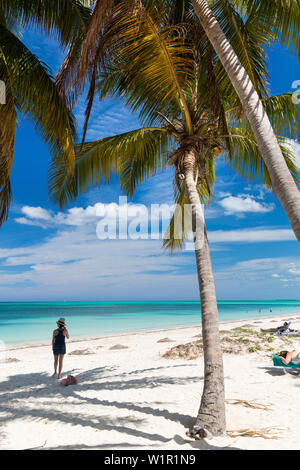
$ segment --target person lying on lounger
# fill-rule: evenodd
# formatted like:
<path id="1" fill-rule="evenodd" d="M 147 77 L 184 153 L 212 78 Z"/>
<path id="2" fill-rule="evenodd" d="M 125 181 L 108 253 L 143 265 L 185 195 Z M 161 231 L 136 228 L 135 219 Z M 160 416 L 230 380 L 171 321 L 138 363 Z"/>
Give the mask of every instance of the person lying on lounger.
<path id="1" fill-rule="evenodd" d="M 284 364 L 287 365 L 292 361 L 300 361 L 300 353 L 296 351 L 288 352 L 290 351 L 282 351 L 279 353 L 279 357 Z"/>
<path id="2" fill-rule="evenodd" d="M 283 322 L 285 323 L 281 326 L 274 328 L 262 329 L 260 330 L 264 332 L 275 333 L 281 333 L 289 329 L 291 322 Z"/>

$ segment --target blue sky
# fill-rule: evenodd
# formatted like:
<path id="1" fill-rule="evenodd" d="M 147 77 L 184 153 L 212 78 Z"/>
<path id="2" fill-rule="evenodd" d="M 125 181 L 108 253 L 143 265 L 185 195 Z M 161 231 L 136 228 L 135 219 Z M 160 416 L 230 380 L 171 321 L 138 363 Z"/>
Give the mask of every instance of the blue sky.
<path id="1" fill-rule="evenodd" d="M 13 201 L 8 222 L 1 228 L 0 245 L 0 295 L 2 301 L 71 300 L 199 300 L 194 255 L 192 251 L 185 251 L 172 256 L 161 249 L 161 240 L 98 240 L 96 233 L 98 207 L 114 209 L 111 203 L 117 204 L 121 194 L 117 184 L 91 191 L 63 212 L 49 202 L 47 191 L 47 172 L 49 160 L 49 152 L 29 122 L 21 119 L 16 138 L 16 147 L 12 179 Z M 233 174 L 220 158 L 217 167 L 217 175 L 213 201 L 206 211 L 206 217 L 218 299 L 222 300 L 289 299 L 299 299 L 300 275 L 299 248 L 280 203 L 260 185 L 252 185 Z M 87 137 L 88 141 L 133 129 L 139 126 L 137 118 L 126 110 L 121 102 L 108 100 L 95 104 Z M 295 58 L 282 52 L 277 45 L 270 53 L 271 93 L 276 94 L 292 91 L 292 83 L 300 78 L 300 70 Z M 173 203 L 172 171 L 169 170 L 144 183 L 131 201 L 133 209 L 136 204 Z M 26 31 L 24 38 L 29 47 L 56 72 L 63 58 L 63 52 L 58 50 L 56 44 L 45 36 Z M 83 122 L 85 100 L 81 99 L 76 108 L 76 117 L 80 129 Z M 300 167 L 300 145 L 297 144 L 297 156 Z"/>

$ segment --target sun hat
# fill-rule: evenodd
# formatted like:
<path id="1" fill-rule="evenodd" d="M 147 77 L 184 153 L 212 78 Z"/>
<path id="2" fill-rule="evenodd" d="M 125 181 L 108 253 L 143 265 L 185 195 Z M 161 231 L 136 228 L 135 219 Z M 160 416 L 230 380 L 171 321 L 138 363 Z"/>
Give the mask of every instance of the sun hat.
<path id="1" fill-rule="evenodd" d="M 61 318 L 57 321 L 57 325 L 60 326 L 66 326 L 65 323 L 65 319 L 63 318 Z"/>

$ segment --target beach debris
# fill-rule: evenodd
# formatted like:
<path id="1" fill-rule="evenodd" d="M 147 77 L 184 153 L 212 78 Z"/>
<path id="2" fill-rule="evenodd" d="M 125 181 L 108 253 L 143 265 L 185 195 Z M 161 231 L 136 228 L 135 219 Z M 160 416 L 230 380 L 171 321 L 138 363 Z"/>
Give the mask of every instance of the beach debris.
<path id="1" fill-rule="evenodd" d="M 68 374 L 67 378 L 61 380 L 60 384 L 64 386 L 73 385 L 77 385 L 78 383 L 77 378 L 75 376 L 69 375 Z"/>
<path id="2" fill-rule="evenodd" d="M 226 403 L 234 405 L 239 405 L 254 409 L 269 410 L 270 408 L 270 407 L 258 402 L 255 400 L 250 401 L 239 399 L 226 399 Z"/>
<path id="3" fill-rule="evenodd" d="M 186 432 L 186 434 L 187 436 L 196 440 L 201 440 L 206 439 L 204 438 L 211 439 L 212 438 L 212 434 L 208 431 L 201 425 L 194 425 L 192 429 Z"/>
<path id="4" fill-rule="evenodd" d="M 12 363 L 21 362 L 19 359 L 15 358 L 6 358 L 5 362 L 8 363 Z"/>
<path id="5" fill-rule="evenodd" d="M 44 444 L 41 445 L 36 447 L 30 448 L 26 448 L 22 450 L 34 450 L 42 448 L 46 445 L 47 441 L 46 439 L 44 443 Z"/>
<path id="6" fill-rule="evenodd" d="M 124 349 L 128 349 L 128 346 L 126 346 L 119 344 L 117 344 L 109 348 L 111 350 L 117 350 Z"/>
<path id="7" fill-rule="evenodd" d="M 159 339 L 157 342 L 158 343 L 162 343 L 173 342 L 175 341 L 171 339 L 166 337 L 166 338 Z"/>
<path id="8" fill-rule="evenodd" d="M 265 427 L 267 428 L 255 429 L 257 430 L 248 428 L 237 430 L 227 431 L 227 435 L 231 437 L 250 437 L 257 438 L 257 437 L 265 439 L 279 439 L 282 434 L 282 433 L 286 431 L 287 430 L 283 428 Z"/>
<path id="9" fill-rule="evenodd" d="M 90 349 L 80 349 L 72 351 L 68 354 L 71 355 L 88 355 L 95 354 L 95 352 Z"/>

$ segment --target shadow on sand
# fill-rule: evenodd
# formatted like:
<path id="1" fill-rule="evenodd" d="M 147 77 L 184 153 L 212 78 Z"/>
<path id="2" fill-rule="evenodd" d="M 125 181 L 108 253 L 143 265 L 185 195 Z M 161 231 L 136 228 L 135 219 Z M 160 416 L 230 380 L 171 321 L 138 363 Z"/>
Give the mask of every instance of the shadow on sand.
<path id="1" fill-rule="evenodd" d="M 182 424 L 185 428 L 189 428 L 194 422 L 194 417 L 165 409 L 156 408 L 155 405 L 162 405 L 162 402 L 155 402 L 150 405 L 133 401 L 100 400 L 102 390 L 120 391 L 131 389 L 151 389 L 166 385 L 183 385 L 203 381 L 203 377 L 186 376 L 182 377 L 160 375 L 163 371 L 178 367 L 189 367 L 189 365 L 176 365 L 172 366 L 162 367 L 118 373 L 118 367 L 99 367 L 77 374 L 78 385 L 66 387 L 61 386 L 59 381 L 46 374 L 36 373 L 14 375 L 1 383 L 0 398 L 0 424 L 4 432 L 6 423 L 19 419 L 31 421 L 44 419 L 50 422 L 59 422 L 72 425 L 78 425 L 100 431 L 118 431 L 125 439 L 116 444 L 101 443 L 100 435 L 98 446 L 76 445 L 68 445 L 54 448 L 59 449 L 87 449 L 92 448 L 103 449 L 132 448 L 147 447 L 154 449 L 162 445 L 165 447 L 167 443 L 175 439 L 178 445 L 185 445 L 189 444 L 192 449 L 217 448 L 204 441 L 192 441 L 176 436 L 167 437 L 158 433 L 147 431 L 147 416 L 151 415 Z M 129 412 L 129 416 L 123 417 L 110 416 L 111 408 L 133 412 L 139 412 L 139 418 Z M 143 439 L 145 443 L 135 445 L 125 440 L 127 435 Z M 73 411 L 59 409 L 56 402 L 66 403 L 66 398 Z M 82 392 L 87 390 L 99 392 L 97 398 L 85 396 Z M 84 414 L 84 404 L 89 404 L 92 413 Z M 36 403 L 30 400 L 30 408 L 25 401 L 33 397 L 37 399 Z M 66 371 L 65 375 L 70 373 L 74 374 L 74 371 Z M 103 407 L 107 409 L 107 414 L 103 413 Z M 46 445 L 45 449 L 52 448 Z M 150 373 L 154 373 L 150 376 L 146 376 Z"/>
<path id="2" fill-rule="evenodd" d="M 294 376 L 299 376 L 299 370 L 298 370 L 295 368 L 286 368 L 284 372 L 283 367 L 277 367 L 273 366 L 275 367 L 260 367 L 260 369 L 262 369 L 266 371 L 269 375 L 276 376 L 285 376 L 286 374 Z"/>

